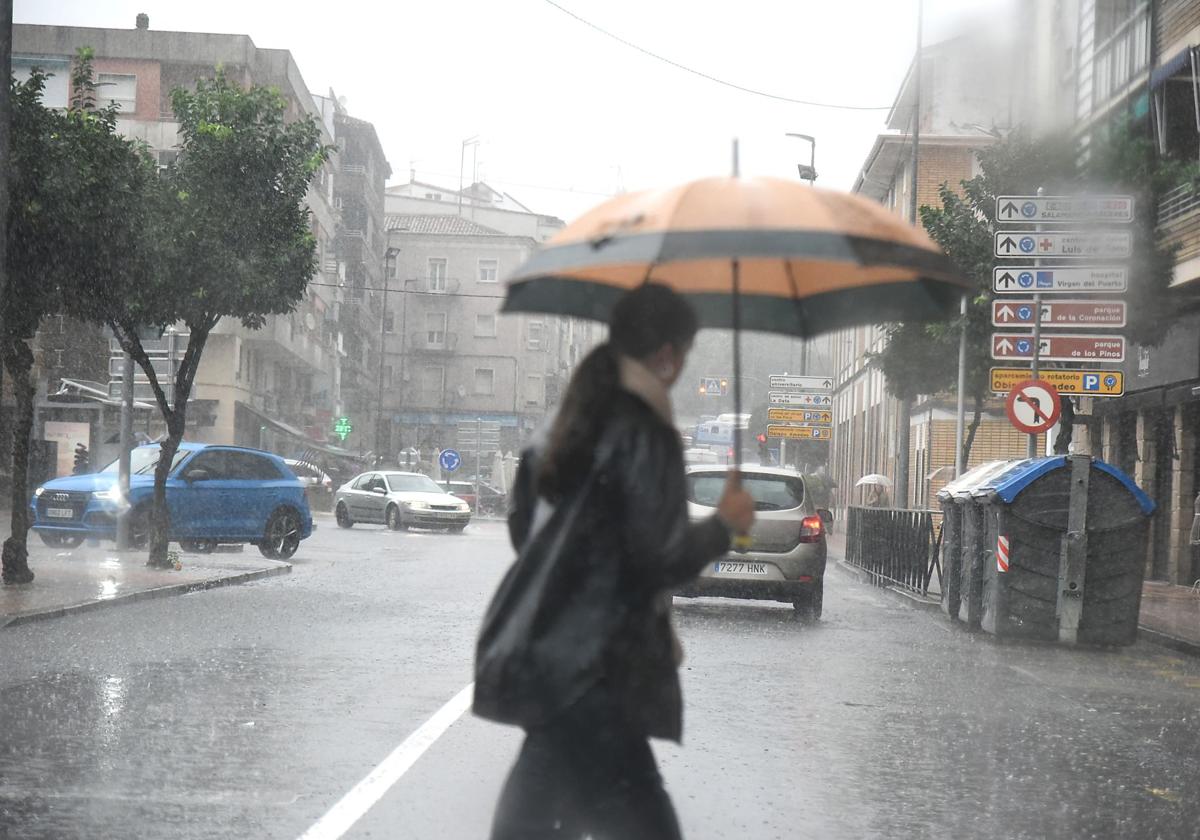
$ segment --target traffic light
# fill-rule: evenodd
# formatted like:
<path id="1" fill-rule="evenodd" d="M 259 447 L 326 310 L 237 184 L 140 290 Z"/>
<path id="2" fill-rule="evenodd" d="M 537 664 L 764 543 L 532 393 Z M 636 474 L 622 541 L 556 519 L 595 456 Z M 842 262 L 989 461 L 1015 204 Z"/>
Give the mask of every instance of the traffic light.
<path id="1" fill-rule="evenodd" d="M 86 474 L 89 469 L 89 453 L 87 447 L 81 443 L 76 445 L 74 456 L 73 474 L 77 475 Z"/>
<path id="2" fill-rule="evenodd" d="M 768 446 L 766 435 L 760 433 L 756 438 L 758 446 L 758 453 L 760 464 L 766 466 L 771 465 L 772 459 Z"/>
<path id="3" fill-rule="evenodd" d="M 724 395 L 728 393 L 728 379 L 722 378 L 719 382 L 720 394 Z"/>

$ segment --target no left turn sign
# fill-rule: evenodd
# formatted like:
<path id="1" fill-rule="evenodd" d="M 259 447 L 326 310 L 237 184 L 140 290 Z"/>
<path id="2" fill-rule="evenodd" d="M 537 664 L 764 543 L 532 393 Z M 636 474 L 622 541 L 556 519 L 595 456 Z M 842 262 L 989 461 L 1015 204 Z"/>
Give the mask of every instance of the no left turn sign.
<path id="1" fill-rule="evenodd" d="M 1030 434 L 1038 434 L 1045 433 L 1056 424 L 1059 419 L 1061 409 L 1058 392 L 1048 381 L 1038 379 L 1026 381 L 1017 385 L 1009 392 L 1006 403 L 1007 415 L 1010 421 L 1018 430 Z"/>

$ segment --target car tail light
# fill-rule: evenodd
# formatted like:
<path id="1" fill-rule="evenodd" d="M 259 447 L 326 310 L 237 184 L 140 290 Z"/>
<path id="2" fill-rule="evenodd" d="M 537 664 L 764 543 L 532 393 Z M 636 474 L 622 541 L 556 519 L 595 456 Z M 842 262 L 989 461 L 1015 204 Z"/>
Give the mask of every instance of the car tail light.
<path id="1" fill-rule="evenodd" d="M 816 515 L 806 517 L 801 521 L 800 542 L 806 542 L 808 543 L 817 542 L 824 536 L 824 527 L 822 519 Z"/>

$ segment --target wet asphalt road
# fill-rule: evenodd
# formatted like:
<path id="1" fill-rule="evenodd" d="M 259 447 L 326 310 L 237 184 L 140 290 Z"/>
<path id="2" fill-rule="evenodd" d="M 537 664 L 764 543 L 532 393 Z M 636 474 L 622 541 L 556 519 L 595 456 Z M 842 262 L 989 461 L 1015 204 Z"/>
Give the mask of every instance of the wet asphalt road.
<path id="1" fill-rule="evenodd" d="M 341 533 L 325 518 L 316 536 L 301 547 L 293 574 L 246 585 L 145 602 L 0 631 L 0 838 L 297 838 L 470 680 L 472 641 L 483 606 L 511 556 L 499 523 L 476 523 L 462 536 L 390 533 L 370 526 Z M 1117 652 L 1006 644 L 961 632 L 941 619 L 832 570 L 827 581 L 825 620 L 817 627 L 802 627 L 783 606 L 714 600 L 676 601 L 685 658 L 686 743 L 655 745 L 686 834 L 690 838 L 1195 838 L 1200 832 L 1200 663 L 1148 644 Z M 467 716 L 453 724 L 344 836 L 441 840 L 486 837 L 492 807 L 520 734 Z"/>

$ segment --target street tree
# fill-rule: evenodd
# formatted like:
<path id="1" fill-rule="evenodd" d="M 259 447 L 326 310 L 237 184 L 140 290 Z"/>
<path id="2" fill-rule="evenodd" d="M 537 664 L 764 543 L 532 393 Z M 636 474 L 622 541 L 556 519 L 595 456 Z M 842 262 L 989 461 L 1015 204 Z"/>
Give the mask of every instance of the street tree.
<path id="1" fill-rule="evenodd" d="M 194 90 L 178 88 L 172 91 L 172 107 L 181 130 L 178 160 L 162 175 L 162 187 L 148 225 L 153 231 L 152 269 L 145 281 L 125 286 L 105 300 L 104 320 L 145 374 L 167 427 L 156 469 L 153 511 L 133 511 L 134 517 L 149 517 L 150 566 L 167 567 L 168 527 L 165 482 L 185 430 L 187 404 L 207 340 L 221 318 L 235 318 L 249 329 L 260 329 L 270 316 L 292 312 L 315 272 L 315 243 L 304 201 L 310 181 L 329 155 L 313 119 L 286 120 L 287 103 L 277 90 L 257 86 L 245 89 L 218 68 L 214 78 L 198 80 Z M 139 337 L 147 324 L 162 327 L 183 324 L 190 337 L 168 394 Z"/>
<path id="2" fill-rule="evenodd" d="M 17 412 L 11 427 L 12 486 L 11 491 L 11 533 L 2 548 L 3 583 L 27 583 L 34 578 L 29 566 L 26 539 L 28 528 L 27 478 L 34 394 L 30 372 L 35 358 L 29 344 L 44 314 L 52 310 L 56 296 L 56 282 L 66 241 L 64 221 L 58 211 L 68 173 L 66 157 L 54 139 L 63 127 L 61 116 L 43 107 L 41 101 L 47 75 L 35 70 L 23 84 L 10 79 L 11 131 L 9 182 L 10 208 L 6 238 L 7 289 L 2 301 L 4 334 L 0 335 L 0 357 L 10 376 Z"/>
<path id="3" fill-rule="evenodd" d="M 65 112 L 46 108 L 41 101 L 47 74 L 35 69 L 23 84 L 10 79 L 12 114 L 10 185 L 11 202 L 7 235 L 8 288 L 3 299 L 3 331 L 0 342 L 4 365 L 12 380 L 17 410 L 12 432 L 11 530 L 3 548 L 3 581 L 26 582 L 34 579 L 27 562 L 29 448 L 32 429 L 34 389 L 31 373 L 35 359 L 30 343 L 45 316 L 59 312 L 83 319 L 96 315 L 95 300 L 109 289 L 112 272 L 121 271 L 135 282 L 138 272 L 132 267 L 145 264 L 143 213 L 148 189 L 154 185 L 154 168 L 140 146 L 117 133 L 115 107 L 97 108 L 90 50 L 80 50 L 72 69 L 72 99 Z"/>

